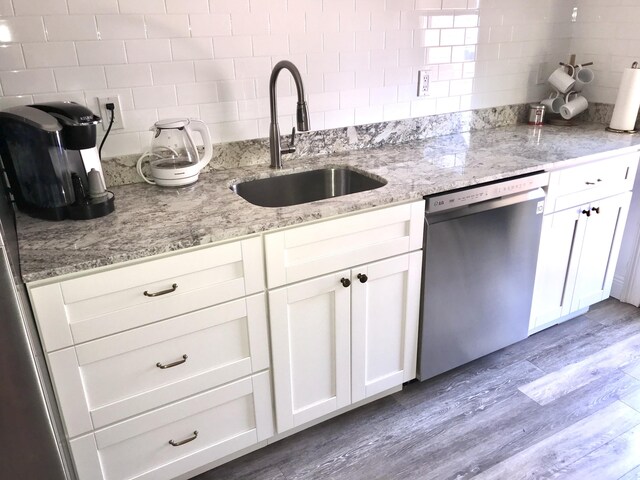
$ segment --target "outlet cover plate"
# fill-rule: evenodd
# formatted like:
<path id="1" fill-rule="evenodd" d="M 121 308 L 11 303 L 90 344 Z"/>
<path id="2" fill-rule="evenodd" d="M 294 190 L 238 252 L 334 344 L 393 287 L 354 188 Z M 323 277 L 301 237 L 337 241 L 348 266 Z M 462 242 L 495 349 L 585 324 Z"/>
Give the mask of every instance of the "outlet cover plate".
<path id="1" fill-rule="evenodd" d="M 418 78 L 417 95 L 418 97 L 429 96 L 430 87 L 430 83 L 433 79 L 434 75 L 433 71 L 429 69 L 422 69 L 418 71 Z"/>
<path id="2" fill-rule="evenodd" d="M 111 112 L 106 107 L 106 103 L 112 103 L 115 105 L 114 116 L 114 121 L 111 130 L 117 130 L 124 129 L 124 125 L 121 106 L 119 96 L 114 96 L 110 97 L 97 97 L 100 111 L 100 115 L 102 119 L 102 126 L 104 131 L 108 130 L 111 116 Z"/>

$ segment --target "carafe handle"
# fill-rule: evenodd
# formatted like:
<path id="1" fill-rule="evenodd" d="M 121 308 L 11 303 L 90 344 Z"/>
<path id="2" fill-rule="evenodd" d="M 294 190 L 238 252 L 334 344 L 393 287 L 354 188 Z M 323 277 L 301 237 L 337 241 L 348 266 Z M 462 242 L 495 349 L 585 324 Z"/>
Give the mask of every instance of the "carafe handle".
<path id="1" fill-rule="evenodd" d="M 209 130 L 205 123 L 200 120 L 194 119 L 190 119 L 190 122 L 186 129 L 192 142 L 194 143 L 194 147 L 195 149 L 195 144 L 191 135 L 190 134 L 189 130 L 193 130 L 200 133 L 204 144 L 204 153 L 202 157 L 203 158 L 199 158 L 200 169 L 204 168 L 208 164 L 212 158 L 213 152 L 212 142 Z"/>
<path id="2" fill-rule="evenodd" d="M 150 152 L 145 152 L 138 160 L 136 166 L 136 168 L 137 172 L 142 179 L 146 182 L 155 186 L 156 182 L 148 178 L 143 174 L 142 169 L 142 165 L 145 158 L 153 156 L 154 155 Z"/>

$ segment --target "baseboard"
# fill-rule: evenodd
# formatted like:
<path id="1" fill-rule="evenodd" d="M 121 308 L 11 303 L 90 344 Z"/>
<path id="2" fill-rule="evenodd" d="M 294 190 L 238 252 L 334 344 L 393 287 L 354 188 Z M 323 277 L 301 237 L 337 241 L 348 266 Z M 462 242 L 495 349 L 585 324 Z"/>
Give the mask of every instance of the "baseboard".
<path id="1" fill-rule="evenodd" d="M 625 278 L 621 275 L 615 275 L 612 284 L 610 296 L 622 301 L 624 293 L 625 285 Z"/>

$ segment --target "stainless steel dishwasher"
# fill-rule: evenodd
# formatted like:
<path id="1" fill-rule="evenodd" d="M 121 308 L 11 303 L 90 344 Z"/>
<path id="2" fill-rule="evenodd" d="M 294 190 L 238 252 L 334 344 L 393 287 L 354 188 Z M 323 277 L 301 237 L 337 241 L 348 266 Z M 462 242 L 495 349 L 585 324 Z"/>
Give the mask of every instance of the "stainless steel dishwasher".
<path id="1" fill-rule="evenodd" d="M 425 380 L 509 345 L 527 337 L 534 281 L 542 223 L 545 194 L 542 187 L 548 184 L 548 173 L 537 173 L 426 198 L 420 343 L 418 366 L 418 379 Z"/>

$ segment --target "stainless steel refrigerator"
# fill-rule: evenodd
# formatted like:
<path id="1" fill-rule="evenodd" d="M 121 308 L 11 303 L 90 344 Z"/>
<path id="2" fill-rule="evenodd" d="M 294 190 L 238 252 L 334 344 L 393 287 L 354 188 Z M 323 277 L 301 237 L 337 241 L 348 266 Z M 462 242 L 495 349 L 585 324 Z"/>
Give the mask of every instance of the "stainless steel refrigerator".
<path id="1" fill-rule="evenodd" d="M 24 285 L 21 280 L 20 275 L 14 212 L 0 184 L 0 446 L 0 479 L 30 479 L 63 480 L 75 478 L 64 441 L 58 412 L 51 389 L 51 385 Z"/>

